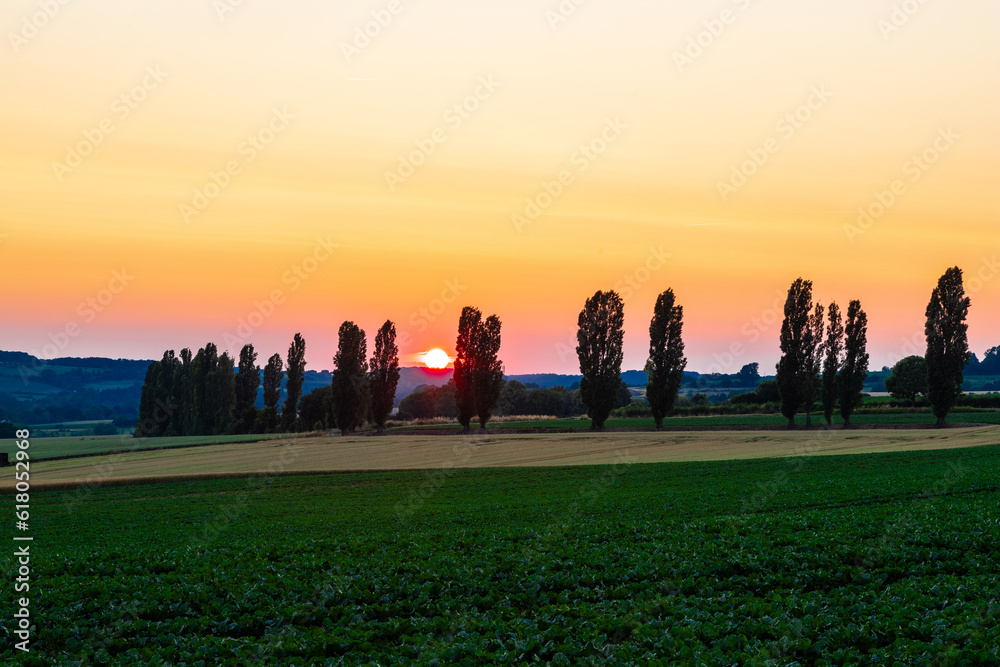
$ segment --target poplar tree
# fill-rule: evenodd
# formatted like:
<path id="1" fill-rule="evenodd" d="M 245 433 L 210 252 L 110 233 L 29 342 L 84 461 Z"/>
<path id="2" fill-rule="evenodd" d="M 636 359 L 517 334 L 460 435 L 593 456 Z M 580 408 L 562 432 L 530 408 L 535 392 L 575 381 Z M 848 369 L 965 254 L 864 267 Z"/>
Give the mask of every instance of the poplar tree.
<path id="1" fill-rule="evenodd" d="M 277 406 L 280 400 L 283 365 L 281 356 L 275 352 L 268 360 L 263 372 L 263 398 L 265 406 L 258 414 L 257 427 L 258 432 L 271 433 L 278 429 L 279 421 Z"/>
<path id="2" fill-rule="evenodd" d="M 192 378 L 193 388 L 192 413 L 193 435 L 212 435 L 215 423 L 215 402 L 210 393 L 210 378 L 218 366 L 217 346 L 209 341 L 195 356 L 192 363 Z"/>
<path id="3" fill-rule="evenodd" d="M 498 357 L 501 340 L 501 322 L 495 314 L 489 316 L 478 328 L 476 333 L 477 343 L 474 347 L 475 353 L 472 377 L 474 407 L 481 429 L 485 430 L 487 423 L 496 407 L 503 384 L 503 366 Z"/>
<path id="4" fill-rule="evenodd" d="M 932 293 L 926 311 L 925 331 L 927 346 L 925 357 L 928 370 L 928 396 L 939 427 L 945 425 L 945 418 L 957 399 L 961 395 L 964 376 L 963 371 L 971 356 L 968 347 L 966 319 L 971 300 L 965 295 L 961 269 L 957 266 L 948 269 L 940 278 Z"/>
<path id="5" fill-rule="evenodd" d="M 794 427 L 794 416 L 806 399 L 805 388 L 810 366 L 812 331 L 810 327 L 812 304 L 812 282 L 798 278 L 790 285 L 784 307 L 784 317 L 780 334 L 780 343 L 782 355 L 776 367 L 776 376 L 781 402 L 781 412 L 788 420 L 789 428 Z"/>
<path id="6" fill-rule="evenodd" d="M 617 400 L 623 356 L 623 301 L 615 291 L 597 291 L 586 303 L 578 318 L 577 350 L 582 376 L 580 387 L 581 398 L 592 421 L 591 430 L 603 430 L 605 421 Z"/>
<path id="7" fill-rule="evenodd" d="M 365 332 L 351 321 L 344 321 L 339 330 L 338 350 L 333 359 L 335 368 L 332 379 L 332 401 L 335 418 L 343 436 L 363 425 L 368 411 L 369 399 L 367 351 Z"/>
<path id="8" fill-rule="evenodd" d="M 154 437 L 158 435 L 155 417 L 157 406 L 157 400 L 156 391 L 161 365 L 160 361 L 153 361 L 147 368 L 141 393 L 138 418 L 133 437 L 139 438 L 144 437 Z"/>
<path id="9" fill-rule="evenodd" d="M 458 412 L 457 418 L 464 431 L 469 431 L 472 418 L 476 414 L 474 380 L 474 367 L 479 341 L 479 329 L 481 325 L 481 312 L 474 307 L 465 306 L 460 316 L 456 344 L 456 356 L 453 375 L 456 391 L 455 395 Z"/>
<path id="10" fill-rule="evenodd" d="M 212 416 L 211 435 L 230 434 L 234 426 L 235 384 L 234 360 L 226 352 L 219 357 L 215 368 L 209 375 L 207 379 L 208 384 L 207 393 L 210 398 L 210 411 Z"/>
<path id="11" fill-rule="evenodd" d="M 658 295 L 649 329 L 650 340 L 649 351 L 649 359 L 646 366 L 647 378 L 647 399 L 658 430 L 662 429 L 663 420 L 673 409 L 683 378 L 683 372 L 687 362 L 684 356 L 684 343 L 682 339 L 683 307 L 675 304 L 675 296 L 671 288 Z"/>
<path id="12" fill-rule="evenodd" d="M 240 352 L 239 369 L 236 379 L 236 429 L 238 433 L 251 433 L 254 428 L 257 413 L 256 404 L 257 395 L 260 385 L 260 374 L 259 369 L 256 365 L 257 354 L 253 345 L 248 343 L 244 345 Z"/>
<path id="13" fill-rule="evenodd" d="M 825 352 L 823 367 L 822 390 L 822 401 L 824 417 L 828 426 L 832 423 L 832 417 L 838 393 L 838 372 L 842 362 L 843 340 L 844 331 L 839 308 L 836 302 L 831 302 L 828 311 L 829 324 L 824 348 Z"/>
<path id="14" fill-rule="evenodd" d="M 393 406 L 400 373 L 398 359 L 398 348 L 396 344 L 396 329 L 394 323 L 387 320 L 376 334 L 374 350 L 370 365 L 369 378 L 371 397 L 370 420 L 376 427 L 378 433 L 382 432 Z"/>
<path id="15" fill-rule="evenodd" d="M 306 344 L 300 333 L 296 333 L 289 348 L 287 356 L 287 367 L 285 379 L 285 385 L 286 399 L 282 413 L 283 421 L 283 428 L 287 433 L 297 430 L 296 426 L 298 410 L 298 402 L 301 397 L 305 370 L 305 354 Z"/>
<path id="16" fill-rule="evenodd" d="M 864 381 L 867 376 L 869 356 L 866 350 L 867 342 L 867 317 L 858 300 L 852 300 L 849 304 L 845 329 L 845 351 L 844 360 L 839 375 L 840 412 L 846 426 L 850 426 L 850 417 L 856 407 L 861 406 Z"/>
<path id="17" fill-rule="evenodd" d="M 805 376 L 804 397 L 806 409 L 806 425 L 811 426 L 811 413 L 815 400 L 820 379 L 819 373 L 822 366 L 823 356 L 824 310 L 823 306 L 817 303 L 812 314 L 809 319 L 809 336 L 807 340 L 808 346 L 806 359 L 807 365 Z"/>
<path id="18" fill-rule="evenodd" d="M 180 354 L 181 366 L 179 370 L 180 382 L 176 383 L 175 403 L 179 422 L 178 429 L 179 434 L 190 435 L 194 433 L 195 427 L 195 416 L 193 411 L 194 399 L 194 373 L 193 352 L 188 348 L 183 348 Z"/>

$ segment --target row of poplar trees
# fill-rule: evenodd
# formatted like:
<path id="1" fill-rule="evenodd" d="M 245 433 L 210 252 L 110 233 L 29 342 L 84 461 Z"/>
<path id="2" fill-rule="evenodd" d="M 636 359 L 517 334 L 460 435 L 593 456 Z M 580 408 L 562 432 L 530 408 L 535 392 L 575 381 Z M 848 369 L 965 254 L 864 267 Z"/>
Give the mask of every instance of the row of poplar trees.
<path id="1" fill-rule="evenodd" d="M 777 381 L 781 399 L 781 412 L 793 427 L 795 415 L 801 407 L 806 409 L 806 424 L 810 425 L 810 412 L 819 392 L 826 424 L 830 424 L 835 405 L 839 401 L 839 413 L 848 426 L 851 415 L 862 402 L 863 385 L 868 372 L 867 333 L 867 317 L 858 300 L 849 302 L 846 320 L 842 325 L 840 310 L 834 301 L 827 310 L 828 321 L 824 321 L 824 307 L 820 304 L 812 305 L 812 282 L 799 278 L 790 286 L 785 304 L 781 336 L 782 357 L 777 365 Z M 966 320 L 971 300 L 965 295 L 961 268 L 952 266 L 940 277 L 925 310 L 926 365 L 928 397 L 939 426 L 944 426 L 946 416 L 962 393 L 964 369 L 971 356 L 968 346 Z"/>
<path id="2" fill-rule="evenodd" d="M 597 292 L 587 300 L 578 318 L 577 351 L 582 377 L 580 384 L 581 399 L 587 408 L 592 430 L 603 430 L 605 422 L 617 401 L 623 357 L 623 300 L 614 290 Z M 687 363 L 682 336 L 683 308 L 677 304 L 671 288 L 658 295 L 649 329 L 650 338 L 649 357 L 645 367 L 647 375 L 647 397 L 658 430 L 662 428 L 663 420 L 673 409 Z"/>
<path id="3" fill-rule="evenodd" d="M 219 356 L 217 346 L 210 342 L 193 354 L 189 348 L 182 349 L 179 358 L 173 350 L 167 350 L 161 360 L 151 363 L 147 370 L 140 400 L 139 418 L 135 433 L 136 437 L 265 433 L 297 430 L 297 409 L 304 381 L 305 367 L 305 339 L 297 332 L 288 350 L 286 371 L 281 355 L 275 354 L 270 357 L 262 373 L 256 365 L 257 354 L 252 344 L 245 344 L 240 353 L 238 367 L 226 351 Z M 284 376 L 286 398 L 282 411 L 278 408 Z M 262 383 L 264 408 L 258 409 L 255 404 Z"/>
<path id="4" fill-rule="evenodd" d="M 367 360 L 366 332 L 351 321 L 344 321 L 339 330 L 338 348 L 333 360 L 334 368 L 331 389 L 332 420 L 344 435 L 353 432 L 368 421 L 381 433 L 392 410 L 400 373 L 399 368 L 395 324 L 388 319 L 380 328 L 375 337 L 375 348 L 371 360 Z"/>
<path id="5" fill-rule="evenodd" d="M 366 341 L 365 332 L 352 322 L 345 322 L 340 328 L 337 354 L 334 359 L 332 402 L 334 420 L 344 435 L 354 431 L 365 423 L 367 417 L 381 433 L 393 404 L 393 399 L 399 375 L 397 349 L 395 343 L 395 327 L 387 321 L 375 338 L 375 353 L 369 366 L 365 360 Z M 479 309 L 467 306 L 463 309 L 459 322 L 454 368 L 455 398 L 458 410 L 458 420 L 467 432 L 475 417 L 484 429 L 496 406 L 503 383 L 503 366 L 498 356 L 501 340 L 501 322 L 495 314 L 483 320 Z"/>
<path id="6" fill-rule="evenodd" d="M 395 339 L 395 327 L 388 321 L 376 337 L 376 347 L 369 371 L 365 361 L 365 333 L 352 322 L 345 322 L 340 328 L 337 354 L 334 359 L 333 388 L 333 416 L 342 433 L 346 435 L 364 424 L 366 414 L 380 433 L 393 404 L 393 398 L 399 375 Z M 484 319 L 478 309 L 468 306 L 463 309 L 459 322 L 454 367 L 455 398 L 458 410 L 457 419 L 467 432 L 474 417 L 484 430 L 495 409 L 503 383 L 503 366 L 498 357 L 501 340 L 501 322 L 495 314 Z"/>
<path id="7" fill-rule="evenodd" d="M 806 412 L 806 426 L 811 425 L 811 412 L 818 393 L 821 399 L 824 417 L 828 425 L 832 423 L 832 416 L 839 397 L 839 409 L 846 426 L 850 424 L 850 416 L 861 403 L 864 382 L 868 374 L 867 331 L 867 316 L 858 300 L 850 300 L 845 323 L 836 302 L 831 302 L 827 311 L 821 303 L 812 304 L 812 282 L 798 278 L 790 286 L 784 307 L 784 316 L 780 335 L 781 357 L 776 367 L 776 378 L 780 395 L 782 415 L 789 420 L 789 427 L 794 427 L 795 414 L 803 407 Z"/>
<path id="8" fill-rule="evenodd" d="M 135 435 L 141 437 L 291 432 L 311 429 L 315 424 L 300 423 L 298 411 L 305 375 L 305 339 L 296 333 L 287 355 L 287 366 L 279 354 L 272 355 L 262 371 L 256 364 L 257 354 L 252 344 L 245 344 L 240 353 L 238 368 L 228 353 L 219 354 L 215 343 L 209 343 L 194 356 L 189 349 L 182 350 L 179 359 L 171 349 L 148 367 L 140 401 L 140 414 Z M 334 424 L 347 434 L 369 420 L 381 431 L 392 409 L 399 376 L 398 352 L 395 325 L 387 320 L 376 335 L 375 352 L 370 362 L 366 358 L 365 332 L 352 322 L 342 323 L 329 398 L 319 389 Z M 263 388 L 263 409 L 255 407 L 261 384 Z M 285 382 L 284 406 L 278 411 L 283 377 Z"/>
<path id="9" fill-rule="evenodd" d="M 826 308 L 812 302 L 812 282 L 799 278 L 792 283 L 787 295 L 780 338 L 782 356 L 776 367 L 782 414 L 793 428 L 796 413 L 805 408 L 807 425 L 811 425 L 810 413 L 818 395 L 828 426 L 837 406 L 846 426 L 853 412 L 861 404 L 869 359 L 867 351 L 867 316 L 858 300 L 850 300 L 845 319 L 835 301 Z M 615 291 L 597 292 L 587 300 L 578 318 L 577 349 L 582 376 L 580 391 L 594 430 L 601 430 L 615 404 L 623 356 L 623 301 Z M 963 289 L 961 269 L 953 267 L 940 277 L 926 310 L 928 396 L 940 426 L 961 392 L 963 370 L 970 357 L 965 320 L 970 302 Z M 673 409 L 686 365 L 682 335 L 683 311 L 670 288 L 658 296 L 649 329 L 649 357 L 645 367 L 647 375 L 647 398 L 658 430 L 662 428 L 663 420 Z"/>

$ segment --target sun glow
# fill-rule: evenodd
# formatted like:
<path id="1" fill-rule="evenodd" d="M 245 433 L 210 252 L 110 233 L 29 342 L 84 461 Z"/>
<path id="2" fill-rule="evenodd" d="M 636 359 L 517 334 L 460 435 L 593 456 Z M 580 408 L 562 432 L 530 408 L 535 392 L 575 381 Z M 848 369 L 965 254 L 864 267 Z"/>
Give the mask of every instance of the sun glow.
<path id="1" fill-rule="evenodd" d="M 451 361 L 451 359 L 445 351 L 439 348 L 435 348 L 423 354 L 423 362 L 428 368 L 435 369 L 444 369 Z"/>

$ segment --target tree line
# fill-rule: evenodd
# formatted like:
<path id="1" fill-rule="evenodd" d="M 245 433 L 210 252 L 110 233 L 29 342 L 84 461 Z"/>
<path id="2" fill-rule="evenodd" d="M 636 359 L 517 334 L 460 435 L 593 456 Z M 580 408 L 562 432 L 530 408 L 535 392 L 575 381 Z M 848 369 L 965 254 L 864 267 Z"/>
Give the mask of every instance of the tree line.
<path id="1" fill-rule="evenodd" d="M 141 393 L 138 419 L 135 431 L 135 437 L 264 433 L 298 430 L 297 409 L 305 374 L 305 340 L 297 332 L 288 350 L 286 373 L 283 358 L 278 354 L 272 354 L 263 370 L 256 366 L 257 353 L 252 344 L 245 345 L 240 352 L 238 366 L 227 351 L 219 355 L 217 345 L 209 342 L 195 354 L 188 348 L 181 349 L 179 358 L 172 349 L 165 351 L 161 360 L 151 363 L 147 369 Z M 278 407 L 283 376 L 285 380 L 286 400 L 282 411 Z M 255 403 L 262 383 L 264 407 L 258 410 Z"/>
<path id="2" fill-rule="evenodd" d="M 216 344 L 209 343 L 195 354 L 185 347 L 178 358 L 172 350 L 165 351 L 162 359 L 149 365 L 143 385 L 135 437 L 292 432 L 337 425 L 346 434 L 368 420 L 382 430 L 392 408 L 399 374 L 395 324 L 387 320 L 376 336 L 375 352 L 370 362 L 366 358 L 365 333 L 352 322 L 342 323 L 331 386 L 302 397 L 302 388 L 305 377 L 305 339 L 296 333 L 284 361 L 279 354 L 272 355 L 262 370 L 256 363 L 258 355 L 253 345 L 248 343 L 241 349 L 238 367 L 228 353 L 219 354 Z M 256 401 L 262 387 L 264 408 L 257 408 Z M 285 402 L 279 411 L 283 378 L 285 386 Z"/>
<path id="3" fill-rule="evenodd" d="M 297 333 L 288 352 L 285 407 L 278 413 L 283 360 L 275 353 L 263 371 L 264 409 L 254 406 L 260 379 L 252 344 L 241 350 L 238 373 L 227 353 L 220 356 L 211 342 L 194 356 L 186 348 L 177 359 L 171 350 L 146 370 L 137 435 L 169 435 L 268 432 L 336 426 L 346 435 L 369 421 L 381 432 L 391 411 L 399 375 L 395 325 L 387 320 L 376 335 L 374 355 L 368 361 L 365 331 L 349 320 L 340 326 L 330 391 L 316 390 L 302 401 L 301 414 L 297 411 L 304 375 L 305 342 Z M 868 372 L 867 316 L 858 300 L 850 300 L 845 318 L 835 301 L 827 307 L 812 301 L 812 282 L 798 277 L 788 290 L 780 336 L 781 358 L 776 365 L 776 383 L 781 412 L 793 428 L 796 414 L 804 407 L 808 426 L 818 397 L 828 426 L 837 405 L 846 426 L 861 401 L 863 385 Z M 504 393 L 503 365 L 499 357 L 502 324 L 495 314 L 484 319 L 479 309 L 466 305 L 459 318 L 453 380 L 401 405 L 409 412 L 424 404 L 450 415 L 452 399 L 455 417 L 467 432 L 474 418 L 484 430 Z M 587 299 L 578 317 L 577 352 L 582 376 L 577 393 L 594 430 L 602 430 L 611 411 L 622 404 L 621 366 L 623 358 L 624 315 L 622 297 L 613 291 L 599 291 Z M 966 319 L 969 305 L 959 267 L 950 268 L 938 281 L 925 312 L 927 393 L 940 425 L 962 391 L 963 369 L 969 360 Z M 658 295 L 649 327 L 646 395 L 657 430 L 674 408 L 687 362 L 684 355 L 683 312 L 671 288 Z M 526 405 L 517 385 L 508 382 L 503 411 Z M 547 396 L 555 413 L 560 399 L 564 406 L 571 392 L 561 389 L 567 396 Z M 757 376 L 756 365 L 743 367 L 748 376 Z"/>
<path id="4" fill-rule="evenodd" d="M 845 318 L 835 301 L 827 308 L 812 302 L 812 282 L 798 277 L 788 290 L 780 336 L 781 357 L 776 367 L 776 382 L 781 412 L 793 428 L 795 415 L 805 407 L 807 425 L 811 424 L 811 408 L 819 397 L 828 426 L 836 406 L 847 426 L 855 409 L 861 404 L 863 385 L 868 372 L 867 316 L 858 300 L 850 300 Z M 966 320 L 970 301 L 964 291 L 961 268 L 951 267 L 941 276 L 925 311 L 926 363 L 927 394 L 940 426 L 962 392 L 963 370 L 971 357 L 968 349 Z M 591 429 L 602 429 L 614 402 L 614 391 L 621 371 L 623 331 L 623 303 L 618 293 L 599 291 L 587 300 L 578 320 L 578 353 L 581 372 L 581 398 L 592 421 Z M 686 365 L 682 335 L 683 311 L 670 288 L 658 296 L 649 329 L 650 343 L 647 365 L 647 400 L 657 428 L 661 429 L 664 416 L 672 412 Z"/>

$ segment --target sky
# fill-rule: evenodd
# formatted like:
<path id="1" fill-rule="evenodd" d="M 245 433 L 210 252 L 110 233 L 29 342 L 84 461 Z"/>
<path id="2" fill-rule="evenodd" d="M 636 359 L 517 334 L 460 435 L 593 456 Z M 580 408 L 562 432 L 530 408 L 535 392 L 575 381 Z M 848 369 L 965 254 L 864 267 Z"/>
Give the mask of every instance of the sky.
<path id="1" fill-rule="evenodd" d="M 615 289 L 625 298 L 625 369 L 644 366 L 653 303 L 669 287 L 683 307 L 688 370 L 731 373 L 750 361 L 773 374 L 784 293 L 796 277 L 811 279 L 819 302 L 860 300 L 868 315 L 872 369 L 923 351 L 924 309 L 939 276 L 956 264 L 965 271 L 970 347 L 979 354 L 1000 342 L 1000 4 L 983 0 L 847 0 L 838 3 L 783 0 L 664 3 L 647 0 L 508 0 L 503 3 L 388 0 L 336 3 L 313 0 L 7 0 L 0 8 L 0 238 L 2 349 L 54 356 L 160 357 L 164 350 L 215 343 L 234 354 L 249 341 L 263 358 L 286 350 L 296 331 L 306 338 L 308 369 L 331 369 L 341 321 L 354 320 L 372 338 L 386 318 L 397 323 L 403 366 L 434 346 L 452 353 L 461 307 L 472 305 L 503 320 L 501 357 L 508 373 L 577 372 L 574 325 L 585 300 L 599 290 Z"/>

